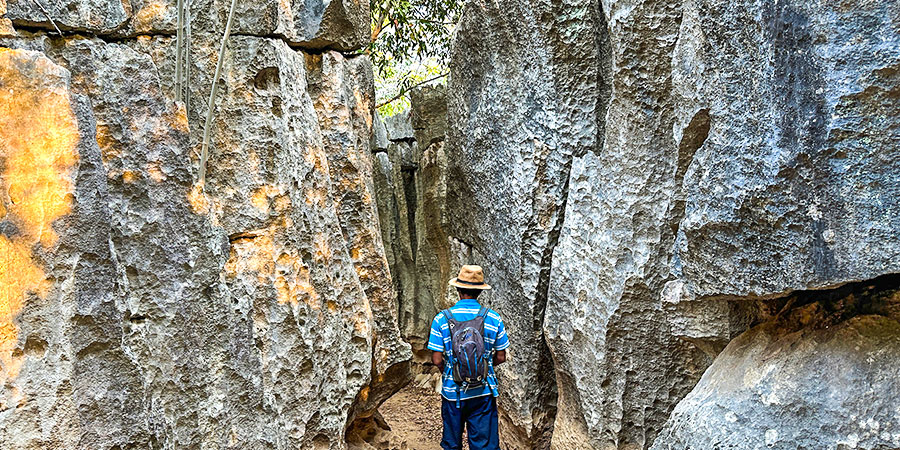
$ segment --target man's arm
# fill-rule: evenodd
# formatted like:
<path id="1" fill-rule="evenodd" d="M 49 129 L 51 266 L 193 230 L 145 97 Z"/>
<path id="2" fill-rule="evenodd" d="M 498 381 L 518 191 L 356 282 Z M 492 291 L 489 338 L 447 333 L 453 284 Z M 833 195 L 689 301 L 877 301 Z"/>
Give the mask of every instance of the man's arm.
<path id="1" fill-rule="evenodd" d="M 507 358 L 506 357 L 506 350 L 499 350 L 494 353 L 493 362 L 495 366 L 506 362 Z"/>
<path id="2" fill-rule="evenodd" d="M 444 369 L 443 352 L 433 351 L 432 354 L 432 363 L 443 371 Z"/>
<path id="3" fill-rule="evenodd" d="M 497 332 L 495 340 L 495 352 L 493 362 L 494 366 L 507 362 L 507 357 L 506 350 L 510 344 L 502 318 L 499 318 L 497 326 Z"/>

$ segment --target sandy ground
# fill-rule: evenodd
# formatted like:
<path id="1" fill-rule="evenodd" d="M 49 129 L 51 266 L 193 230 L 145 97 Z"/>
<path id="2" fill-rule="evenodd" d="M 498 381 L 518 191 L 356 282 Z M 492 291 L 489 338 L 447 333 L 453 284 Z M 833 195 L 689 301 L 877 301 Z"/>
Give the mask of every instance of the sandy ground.
<path id="1" fill-rule="evenodd" d="M 441 450 L 440 444 L 442 432 L 441 409 L 441 402 L 440 395 L 430 388 L 416 387 L 411 384 L 386 401 L 379 409 L 385 420 L 391 427 L 392 441 L 398 444 L 402 450 Z M 468 449 L 468 445 L 464 442 L 463 449 Z"/>
<path id="2" fill-rule="evenodd" d="M 379 409 L 386 422 L 390 425 L 393 436 L 404 442 L 407 450 L 441 450 L 440 443 L 442 432 L 441 409 L 441 402 L 439 394 L 430 389 L 410 385 L 405 388 L 386 401 Z"/>

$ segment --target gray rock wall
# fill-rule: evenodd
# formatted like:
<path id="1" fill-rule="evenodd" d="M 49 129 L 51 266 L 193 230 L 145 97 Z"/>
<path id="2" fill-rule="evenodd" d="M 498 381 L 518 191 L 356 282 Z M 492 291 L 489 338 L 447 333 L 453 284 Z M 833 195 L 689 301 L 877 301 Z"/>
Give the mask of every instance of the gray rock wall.
<path id="1" fill-rule="evenodd" d="M 467 256 L 464 250 L 455 250 L 452 239 L 447 235 L 448 215 L 446 208 L 447 182 L 447 160 L 444 142 L 447 124 L 447 108 L 446 87 L 441 85 L 423 87 L 411 92 L 411 109 L 394 116 L 376 119 L 384 128 L 383 136 L 376 132 L 376 173 L 375 182 L 382 233 L 395 286 L 398 293 L 400 332 L 420 355 L 421 362 L 430 362 L 430 352 L 423 351 L 428 339 L 431 322 L 437 312 L 450 305 L 453 300 L 448 298 L 447 281 L 456 273 L 452 273 Z"/>
<path id="2" fill-rule="evenodd" d="M 900 129 L 892 117 L 897 116 L 898 65 L 900 61 L 897 32 L 900 7 L 894 2 L 866 1 L 845 9 L 831 2 L 747 2 L 725 5 L 696 1 L 687 3 L 673 62 L 678 122 L 674 128 L 676 138 L 690 138 L 700 123 L 705 123 L 707 139 L 686 158 L 689 162 L 683 181 L 685 210 L 679 229 L 675 268 L 694 293 L 701 296 L 766 297 L 798 289 L 817 289 L 900 271 L 897 242 L 900 234 L 900 216 L 896 212 L 900 195 L 900 161 L 897 157 Z"/>
<path id="3" fill-rule="evenodd" d="M 536 2 L 470 2 L 456 37 L 449 96 L 448 193 L 450 236 L 470 245 L 499 289 L 491 297 L 509 325 L 511 362 L 500 370 L 502 439 L 508 448 L 649 448 L 705 448 L 705 434 L 717 426 L 706 404 L 729 404 L 729 396 L 714 390 L 729 371 L 717 360 L 676 416 L 668 417 L 730 340 L 746 340 L 748 346 L 729 346 L 723 355 L 762 364 L 744 352 L 760 334 L 737 337 L 759 322 L 778 330 L 784 315 L 800 307 L 790 296 L 793 291 L 828 289 L 897 272 L 900 236 L 898 205 L 900 146 L 896 116 L 898 10 L 895 2 L 869 1 L 850 6 L 827 3 L 769 2 Z M 856 307 L 840 304 L 847 329 L 886 330 L 885 339 L 859 341 L 860 347 L 892 346 L 894 326 L 858 317 Z M 836 416 L 806 417 L 794 407 L 770 411 L 807 432 L 847 418 Z M 862 389 L 862 378 L 885 379 L 892 370 L 882 365 L 828 390 Z M 767 444 L 749 430 L 729 441 L 739 448 L 758 448 Z M 804 369 L 784 369 L 792 379 L 825 382 L 825 374 Z M 888 388 L 870 416 L 881 416 L 894 393 Z M 871 449 L 890 441 L 861 438 L 858 444 Z M 851 415 L 864 416 L 863 404 L 847 403 Z M 775 427 L 787 449 L 786 431 Z"/>
<path id="4" fill-rule="evenodd" d="M 653 440 L 676 402 L 690 390 L 708 363 L 708 357 L 673 333 L 659 298 L 669 274 L 671 251 L 679 217 L 674 205 L 679 163 L 671 130 L 676 119 L 672 95 L 671 58 L 682 12 L 677 2 L 649 1 L 629 5 L 613 2 L 605 6 L 606 26 L 601 29 L 609 33 L 608 51 L 597 65 L 610 65 L 600 76 L 612 81 L 609 105 L 598 105 L 605 117 L 605 127 L 595 149 L 573 159 L 561 238 L 553 254 L 548 303 L 544 320 L 545 335 L 556 360 L 560 405 L 553 436 L 554 448 L 644 448 Z"/>
<path id="5" fill-rule="evenodd" d="M 451 235 L 472 247 L 483 258 L 486 274 L 495 289 L 490 295 L 491 306 L 502 313 L 512 343 L 510 363 L 499 368 L 500 378 L 506 380 L 501 391 L 501 416 L 504 444 L 516 448 L 548 445 L 555 412 L 556 385 L 551 356 L 541 335 L 554 247 L 560 232 L 572 158 L 594 150 L 598 133 L 598 105 L 603 103 L 605 82 L 596 63 L 603 51 L 602 17 L 598 5 L 585 2 L 472 2 L 466 6 L 453 50 L 449 89 L 448 178 L 448 208 Z"/>
<path id="6" fill-rule="evenodd" d="M 344 432 L 406 382 L 410 347 L 399 337 L 396 303 L 376 217 L 371 148 L 374 97 L 371 65 L 365 56 L 349 56 L 333 51 L 309 53 L 293 45 L 307 41 L 267 27 L 238 26 L 227 47 L 213 127 L 206 190 L 195 185 L 202 124 L 221 33 L 219 21 L 204 20 L 204 5 L 196 3 L 190 105 L 174 103 L 173 5 L 131 5 L 120 10 L 78 1 L 50 12 L 67 37 L 44 32 L 51 24 L 22 2 L 8 5 L 5 17 L 19 32 L 0 40 L 0 143 L 0 251 L 3 294 L 0 304 L 0 440 L 5 448 L 345 448 Z M 353 35 L 344 22 L 329 19 L 330 9 L 303 12 L 343 38 Z M 148 15 L 159 18 L 161 25 L 126 33 Z M 368 29 L 365 12 L 353 27 Z M 343 49 L 339 38 L 324 46 Z M 80 29 L 97 37 L 75 35 Z"/>

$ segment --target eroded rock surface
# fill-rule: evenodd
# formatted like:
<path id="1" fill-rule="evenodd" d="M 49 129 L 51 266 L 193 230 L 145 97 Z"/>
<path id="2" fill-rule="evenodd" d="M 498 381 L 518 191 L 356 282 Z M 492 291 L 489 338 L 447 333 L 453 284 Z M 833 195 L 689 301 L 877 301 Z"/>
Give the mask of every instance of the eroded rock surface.
<path id="1" fill-rule="evenodd" d="M 609 87 L 608 107 L 596 113 L 605 120 L 596 148 L 573 159 L 564 221 L 559 244 L 554 253 L 544 330 L 555 358 L 560 402 L 553 438 L 554 448 L 643 448 L 651 443 L 677 401 L 692 388 L 710 359 L 682 340 L 668 324 L 660 296 L 667 279 L 677 217 L 673 211 L 678 160 L 671 130 L 675 119 L 671 88 L 671 55 L 675 45 L 681 11 L 677 2 L 647 1 L 632 5 L 611 3 L 605 8 L 600 30 L 609 39 L 595 63 L 604 70 L 599 74 Z"/>
<path id="2" fill-rule="evenodd" d="M 451 236 L 473 248 L 495 290 L 490 293 L 488 302 L 504 316 L 512 343 L 510 362 L 498 370 L 503 383 L 500 401 L 504 443 L 512 448 L 546 447 L 555 415 L 556 384 L 551 357 L 541 334 L 553 251 L 561 225 L 572 157 L 592 151 L 596 145 L 601 87 L 598 40 L 603 23 L 598 5 L 590 2 L 557 2 L 503 1 L 499 2 L 471 2 L 466 8 L 454 45 L 449 89 L 448 180 L 448 211 Z"/>
<path id="3" fill-rule="evenodd" d="M 681 149 L 688 164 L 684 178 L 685 215 L 679 230 L 676 266 L 692 292 L 699 296 L 772 296 L 796 289 L 820 288 L 900 271 L 897 244 L 900 239 L 900 149 L 900 126 L 894 118 L 900 111 L 900 53 L 896 18 L 900 16 L 900 6 L 891 1 L 866 1 L 847 8 L 831 2 L 746 2 L 730 4 L 698 1 L 686 3 L 674 61 L 674 89 L 678 96 L 676 136 L 683 144 L 702 128 L 705 140 Z"/>
<path id="4" fill-rule="evenodd" d="M 870 283 L 846 287 L 833 292 L 808 291 L 794 300 L 802 304 L 778 319 L 756 326 L 732 341 L 703 376 L 697 387 L 677 406 L 653 449 L 718 448 L 773 448 L 784 449 L 807 448 L 838 449 L 865 448 L 897 448 L 900 444 L 896 406 L 900 388 L 897 383 L 900 370 L 895 362 L 900 348 L 900 298 L 897 276 L 889 276 Z"/>
<path id="5" fill-rule="evenodd" d="M 653 444 L 676 403 L 689 392 L 720 349 L 750 326 L 792 310 L 784 296 L 795 290 L 829 288 L 898 271 L 898 127 L 896 117 L 898 9 L 894 2 L 869 1 L 853 6 L 823 3 L 659 1 L 548 4 L 523 0 L 496 3 L 471 2 L 456 37 L 451 83 L 448 143 L 448 198 L 450 237 L 469 244 L 499 288 L 492 298 L 509 325 L 512 362 L 500 370 L 504 442 L 514 447 L 596 448 L 646 448 Z M 555 420 L 551 414 L 554 389 L 558 391 Z M 549 349 L 554 361 L 540 362 Z"/>
<path id="6" fill-rule="evenodd" d="M 293 45 L 309 49 L 333 49 L 343 51 L 357 50 L 369 44 L 369 3 L 353 0 L 316 0 L 291 2 L 268 1 L 236 2 L 232 30 L 233 34 L 278 37 Z M 174 35 L 177 28 L 177 2 L 172 0 L 61 0 L 57 2 L 42 0 L 4 0 L 7 19 L 26 27 L 37 27 L 53 31 L 58 28 L 64 31 L 77 31 L 121 37 L 139 35 Z M 224 30 L 231 0 L 195 0 L 190 2 L 191 29 L 195 32 L 213 32 L 220 37 Z M 0 18 L 0 33 L 4 29 Z M 5 13 L 0 6 L 0 17 Z"/>
<path id="7" fill-rule="evenodd" d="M 447 281 L 453 276 L 452 271 L 468 258 L 467 250 L 453 247 L 453 242 L 447 233 L 447 157 L 444 144 L 447 122 L 447 107 L 446 86 L 440 85 L 423 87 L 411 94 L 411 109 L 397 115 L 385 118 L 383 124 L 385 131 L 382 145 L 376 144 L 378 170 L 375 179 L 382 233 L 399 299 L 399 319 L 402 336 L 420 353 L 421 361 L 430 361 L 430 356 L 424 349 L 428 339 L 431 321 L 438 311 L 452 304 L 455 293 L 448 290 Z"/>
<path id="8" fill-rule="evenodd" d="M 367 58 L 329 51 L 311 56 L 293 48 L 284 36 L 232 36 L 228 46 L 213 126 L 206 189 L 195 186 L 201 129 L 218 48 L 217 32 L 198 23 L 194 34 L 190 106 L 174 103 L 174 38 L 164 34 L 114 40 L 24 32 L 0 41 L 3 110 L 14 113 L 3 116 L 0 236 L 4 249 L 0 363 L 4 375 L 0 407 L 0 440 L 5 448 L 59 447 L 64 448 L 345 448 L 344 433 L 355 417 L 367 417 L 406 380 L 409 347 L 399 336 L 395 299 L 379 231 L 372 185 L 372 72 Z M 75 17 L 59 26 L 107 33 L 106 27 Z M 29 28 L 28 19 L 13 19 Z"/>

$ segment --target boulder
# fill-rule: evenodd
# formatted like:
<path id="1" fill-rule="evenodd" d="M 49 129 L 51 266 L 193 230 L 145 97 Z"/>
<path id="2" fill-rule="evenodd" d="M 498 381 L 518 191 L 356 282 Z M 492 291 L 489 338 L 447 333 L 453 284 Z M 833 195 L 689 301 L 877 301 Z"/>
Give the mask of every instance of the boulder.
<path id="1" fill-rule="evenodd" d="M 900 292 L 897 276 L 871 285 L 867 283 L 852 293 L 810 292 L 805 295 L 819 300 L 796 308 L 782 318 L 756 326 L 730 342 L 688 396 L 678 404 L 653 446 L 653 450 L 717 448 L 753 449 L 758 448 L 876 449 L 900 447 L 900 430 L 897 423 L 897 399 L 900 395 L 900 368 L 896 363 L 900 348 Z M 859 313 L 847 318 L 841 315 L 855 308 Z"/>

